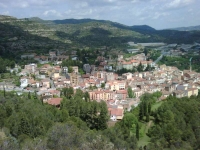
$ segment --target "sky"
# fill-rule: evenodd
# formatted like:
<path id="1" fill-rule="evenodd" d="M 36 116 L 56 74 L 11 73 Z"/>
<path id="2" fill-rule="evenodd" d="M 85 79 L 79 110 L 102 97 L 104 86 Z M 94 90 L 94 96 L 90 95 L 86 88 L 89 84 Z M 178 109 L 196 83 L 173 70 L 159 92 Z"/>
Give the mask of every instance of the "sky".
<path id="1" fill-rule="evenodd" d="M 19 18 L 39 17 L 40 18 L 46 20 L 67 19 L 71 18 L 78 19 L 88 18 L 102 20 L 108 20 L 116 22 L 130 26 L 135 25 L 148 25 L 156 29 L 164 29 L 178 27 L 184 27 L 191 26 L 200 25 L 200 10 L 199 8 L 200 4 L 200 0 L 0 0 L 0 15 L 6 15 L 13 16 Z"/>

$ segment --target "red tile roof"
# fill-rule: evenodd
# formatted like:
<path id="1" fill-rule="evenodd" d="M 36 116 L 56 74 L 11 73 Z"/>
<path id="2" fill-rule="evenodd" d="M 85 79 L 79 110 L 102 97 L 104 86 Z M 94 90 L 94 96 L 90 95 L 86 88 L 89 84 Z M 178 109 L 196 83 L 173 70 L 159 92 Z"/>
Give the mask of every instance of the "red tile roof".
<path id="1" fill-rule="evenodd" d="M 123 109 L 120 109 L 116 108 L 118 109 L 110 108 L 109 107 L 110 115 L 123 116 L 123 111 L 124 113 Z"/>
<path id="2" fill-rule="evenodd" d="M 60 105 L 60 104 L 62 100 L 62 98 L 51 98 L 50 101 L 49 99 L 47 103 L 51 105 L 56 105 L 54 106 Z"/>

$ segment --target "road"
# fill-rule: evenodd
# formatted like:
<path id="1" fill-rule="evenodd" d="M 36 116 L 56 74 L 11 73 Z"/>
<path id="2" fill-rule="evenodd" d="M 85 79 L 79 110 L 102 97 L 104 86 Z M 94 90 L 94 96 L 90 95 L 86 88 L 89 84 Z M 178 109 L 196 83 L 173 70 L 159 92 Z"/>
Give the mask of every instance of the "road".
<path id="1" fill-rule="evenodd" d="M 49 76 L 51 87 L 51 88 L 55 88 L 55 87 L 54 83 L 52 79 L 53 73 L 51 73 L 50 78 Z"/>
<path id="2" fill-rule="evenodd" d="M 162 51 L 160 56 L 154 61 L 154 64 L 157 64 L 163 57 L 163 56 L 167 54 L 167 52 Z"/>
<path id="3" fill-rule="evenodd" d="M 159 56 L 154 62 L 154 64 L 157 64 L 159 60 L 160 61 L 163 57 L 163 54 Z"/>
<path id="4" fill-rule="evenodd" d="M 35 91 L 31 90 L 28 90 L 20 88 L 6 88 L 5 87 L 5 91 L 9 92 L 13 91 L 18 92 L 29 92 L 33 93 Z M 1 90 L 3 91 L 4 89 L 0 89 Z"/>
<path id="5" fill-rule="evenodd" d="M 51 88 L 55 89 L 55 86 L 52 79 L 50 79 Z"/>

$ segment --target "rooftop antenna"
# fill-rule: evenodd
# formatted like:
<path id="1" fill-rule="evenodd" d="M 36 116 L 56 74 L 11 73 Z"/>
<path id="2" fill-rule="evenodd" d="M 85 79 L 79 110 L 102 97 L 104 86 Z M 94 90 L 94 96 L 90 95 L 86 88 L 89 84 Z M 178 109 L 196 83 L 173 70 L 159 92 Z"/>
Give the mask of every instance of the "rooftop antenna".
<path id="1" fill-rule="evenodd" d="M 192 70 L 191 62 L 193 57 L 191 57 L 189 61 L 190 61 L 190 73 Z"/>

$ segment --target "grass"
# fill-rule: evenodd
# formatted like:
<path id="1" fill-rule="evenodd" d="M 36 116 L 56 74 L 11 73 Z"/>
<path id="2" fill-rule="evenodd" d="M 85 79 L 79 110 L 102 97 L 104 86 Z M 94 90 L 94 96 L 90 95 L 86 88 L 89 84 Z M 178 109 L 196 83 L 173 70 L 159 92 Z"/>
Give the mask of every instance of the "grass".
<path id="1" fill-rule="evenodd" d="M 154 125 L 153 118 L 151 115 L 150 120 L 151 118 L 150 122 L 146 123 L 147 122 L 140 122 L 141 127 L 140 130 L 140 138 L 138 142 L 138 147 L 142 147 L 140 146 L 145 147 L 143 146 L 148 145 L 151 139 L 151 138 L 146 135 L 148 132 L 149 128 L 153 126 Z M 154 111 L 158 109 L 164 102 L 165 101 L 161 101 L 156 103 L 152 106 L 152 111 Z"/>
<path id="2" fill-rule="evenodd" d="M 2 139 L 6 138 L 6 136 L 4 132 L 0 131 L 0 139 Z"/>
<path id="3" fill-rule="evenodd" d="M 138 147 L 141 147 L 142 145 L 142 147 L 149 144 L 151 138 L 146 135 L 146 132 L 147 134 L 149 129 L 153 124 L 153 122 L 151 121 L 148 123 L 141 122 L 140 137 L 139 141 L 138 142 Z"/>
<path id="4" fill-rule="evenodd" d="M 151 110 L 154 111 L 158 109 L 164 102 L 165 101 L 159 101 L 161 102 L 157 102 L 152 106 Z"/>
<path id="5" fill-rule="evenodd" d="M 140 52 L 136 53 L 132 53 L 134 54 L 130 53 L 126 53 L 122 56 L 124 56 L 124 58 L 128 58 L 136 55 L 140 53 Z"/>

